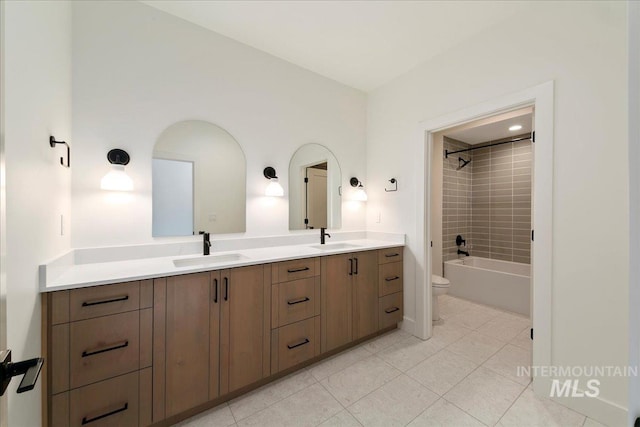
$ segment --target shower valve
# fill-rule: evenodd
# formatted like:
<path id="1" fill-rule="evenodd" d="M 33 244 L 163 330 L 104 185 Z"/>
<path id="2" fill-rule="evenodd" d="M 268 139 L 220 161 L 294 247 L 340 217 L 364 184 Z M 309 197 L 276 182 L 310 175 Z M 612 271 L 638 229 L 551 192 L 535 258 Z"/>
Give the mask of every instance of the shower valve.
<path id="1" fill-rule="evenodd" d="M 466 246 L 466 240 L 463 239 L 461 235 L 457 235 L 456 238 L 456 245 L 459 246 L 463 245 Z"/>

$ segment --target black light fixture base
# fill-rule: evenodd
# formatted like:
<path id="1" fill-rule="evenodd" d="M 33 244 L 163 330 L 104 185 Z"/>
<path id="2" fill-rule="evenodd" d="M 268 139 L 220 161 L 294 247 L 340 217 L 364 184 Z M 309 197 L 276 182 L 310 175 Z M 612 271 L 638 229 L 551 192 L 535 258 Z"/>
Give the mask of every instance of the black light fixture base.
<path id="1" fill-rule="evenodd" d="M 276 170 L 272 167 L 266 167 L 263 172 L 265 178 L 270 179 L 275 179 L 279 178 L 276 176 Z"/>
<path id="2" fill-rule="evenodd" d="M 108 160 L 111 164 L 126 165 L 130 162 L 130 157 L 127 152 L 121 149 L 113 149 L 108 152 L 107 157 Z"/>
<path id="3" fill-rule="evenodd" d="M 349 182 L 352 187 L 357 187 L 362 184 L 360 182 L 357 177 L 352 177 Z"/>

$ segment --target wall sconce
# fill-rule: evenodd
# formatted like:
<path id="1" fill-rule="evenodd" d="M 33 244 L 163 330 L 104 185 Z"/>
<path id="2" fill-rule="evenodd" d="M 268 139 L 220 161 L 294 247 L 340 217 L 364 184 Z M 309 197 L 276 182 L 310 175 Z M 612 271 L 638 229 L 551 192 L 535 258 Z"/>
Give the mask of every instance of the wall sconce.
<path id="1" fill-rule="evenodd" d="M 124 166 L 128 164 L 130 160 L 130 157 L 126 151 L 119 149 L 113 149 L 108 152 L 107 157 L 108 160 L 111 165 L 112 169 L 102 178 L 100 187 L 104 190 L 115 191 L 133 191 L 133 180 L 125 173 Z"/>
<path id="2" fill-rule="evenodd" d="M 356 177 L 352 177 L 350 180 L 350 185 L 355 188 L 356 188 L 353 198 L 357 201 L 363 201 L 363 202 L 368 200 L 368 197 L 364 189 L 364 187 L 362 183 Z"/>
<path id="3" fill-rule="evenodd" d="M 265 196 L 274 197 L 280 197 L 284 196 L 284 191 L 282 185 L 278 182 L 278 178 L 276 175 L 276 170 L 272 167 L 266 167 L 263 172 L 265 178 L 269 179 L 269 183 L 265 190 Z"/>

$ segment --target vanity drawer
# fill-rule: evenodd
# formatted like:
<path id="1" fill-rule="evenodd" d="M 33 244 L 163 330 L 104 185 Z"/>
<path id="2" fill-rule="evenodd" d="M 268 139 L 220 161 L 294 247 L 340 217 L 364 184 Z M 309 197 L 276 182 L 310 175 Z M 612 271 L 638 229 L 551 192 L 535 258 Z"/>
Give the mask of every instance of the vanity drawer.
<path id="1" fill-rule="evenodd" d="M 395 247 L 393 248 L 389 248 L 378 250 L 378 264 L 384 264 L 394 262 L 398 262 L 403 260 L 403 247 Z"/>
<path id="2" fill-rule="evenodd" d="M 379 287 L 379 297 L 402 291 L 403 289 L 403 262 L 395 262 L 393 263 L 383 264 L 378 267 L 379 271 L 378 285 Z"/>
<path id="3" fill-rule="evenodd" d="M 272 264 L 272 283 L 280 283 L 319 275 L 320 271 L 320 258 L 310 258 L 305 259 L 286 261 Z"/>
<path id="4" fill-rule="evenodd" d="M 273 318 L 272 327 L 278 327 L 286 325 L 315 316 L 320 314 L 320 276 L 308 278 L 278 284 L 272 287 L 272 292 L 274 297 L 272 301 L 273 307 L 272 314 Z"/>
<path id="5" fill-rule="evenodd" d="M 102 427 L 107 426 L 139 426 L 139 372 L 132 373 L 70 391 L 70 427 L 89 425 Z"/>
<path id="6" fill-rule="evenodd" d="M 272 331 L 272 374 L 290 368 L 314 357 L 320 354 L 320 316 L 319 316 L 291 324 Z"/>
<path id="7" fill-rule="evenodd" d="M 140 348 L 139 350 L 140 333 L 150 336 L 149 323 L 145 322 L 147 330 L 140 331 L 140 311 L 134 311 L 116 315 L 76 322 L 70 324 L 70 387 L 74 388 L 139 369 Z"/>
<path id="8" fill-rule="evenodd" d="M 87 288 L 74 289 L 70 293 L 70 320 L 74 321 L 88 319 L 108 315 L 126 312 L 139 309 L 140 289 L 140 283 L 137 281 L 127 283 L 99 286 Z"/>
<path id="9" fill-rule="evenodd" d="M 379 299 L 379 328 L 380 330 L 396 324 L 403 320 L 403 292 L 399 292 L 380 298 Z"/>

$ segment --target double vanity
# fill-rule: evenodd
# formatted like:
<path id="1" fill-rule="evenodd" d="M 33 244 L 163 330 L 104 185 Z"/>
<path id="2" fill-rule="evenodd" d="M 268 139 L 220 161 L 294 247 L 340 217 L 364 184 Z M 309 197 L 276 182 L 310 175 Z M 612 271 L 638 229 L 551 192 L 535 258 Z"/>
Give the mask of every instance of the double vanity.
<path id="1" fill-rule="evenodd" d="M 248 243 L 228 242 L 208 256 L 196 255 L 193 244 L 171 244 L 134 248 L 78 250 L 42 267 L 43 350 L 46 361 L 43 373 L 43 424 L 52 426 L 113 425 L 170 425 L 397 326 L 403 315 L 403 236 L 345 233 L 342 240 L 321 245 L 309 241 L 310 235 L 292 236 L 287 244 L 261 245 L 260 238 Z M 146 256 L 131 256 L 143 252 Z"/>

